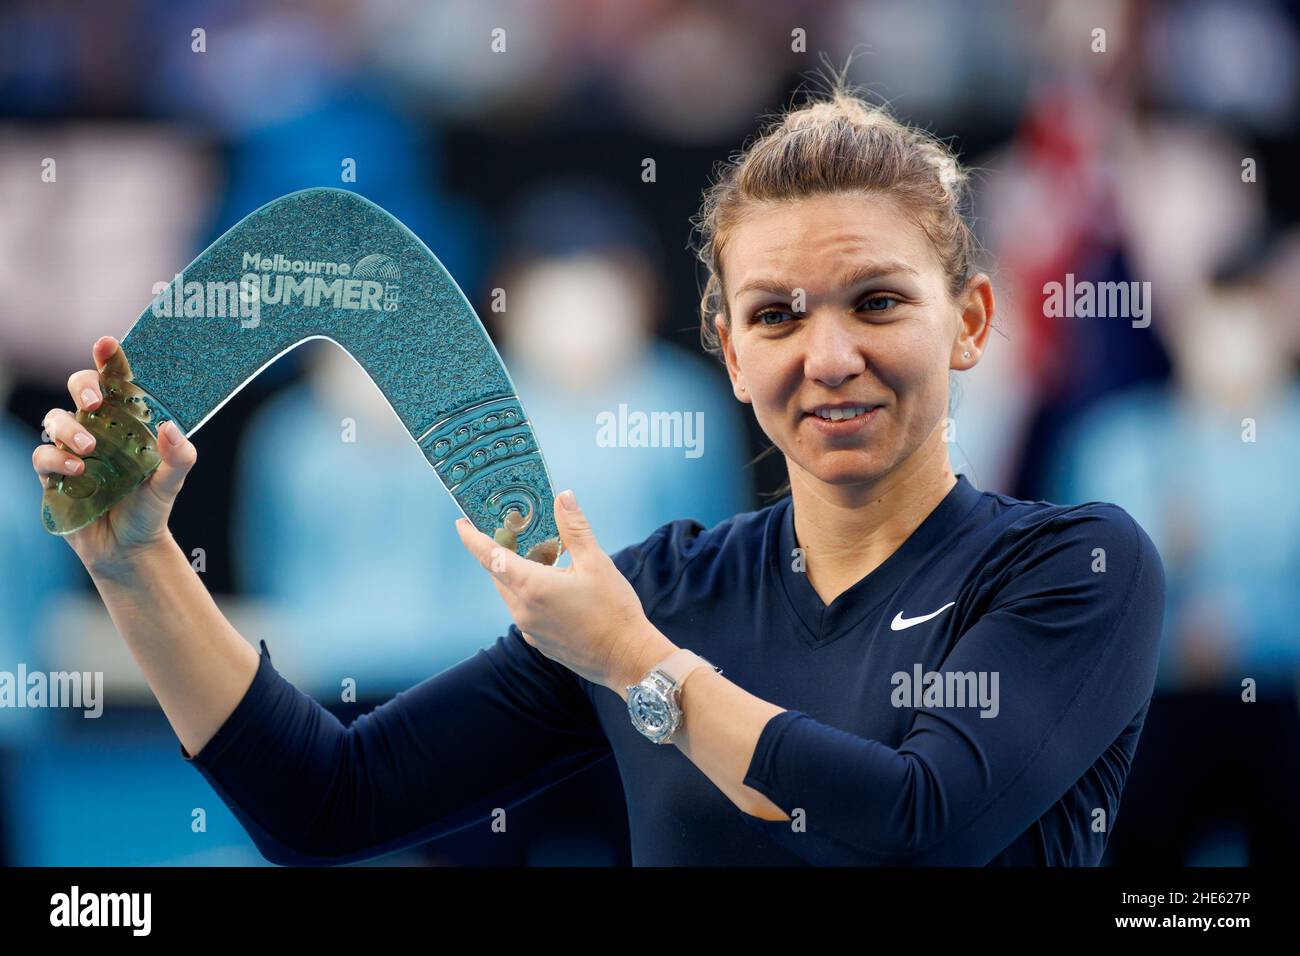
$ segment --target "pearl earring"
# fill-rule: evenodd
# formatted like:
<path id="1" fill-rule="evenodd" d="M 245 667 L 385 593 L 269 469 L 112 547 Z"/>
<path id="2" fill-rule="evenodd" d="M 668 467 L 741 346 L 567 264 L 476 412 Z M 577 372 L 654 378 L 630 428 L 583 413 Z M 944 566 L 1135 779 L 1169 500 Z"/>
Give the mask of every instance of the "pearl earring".
<path id="1" fill-rule="evenodd" d="M 963 358 L 965 359 L 969 359 L 970 357 L 970 353 L 968 350 L 963 352 Z"/>

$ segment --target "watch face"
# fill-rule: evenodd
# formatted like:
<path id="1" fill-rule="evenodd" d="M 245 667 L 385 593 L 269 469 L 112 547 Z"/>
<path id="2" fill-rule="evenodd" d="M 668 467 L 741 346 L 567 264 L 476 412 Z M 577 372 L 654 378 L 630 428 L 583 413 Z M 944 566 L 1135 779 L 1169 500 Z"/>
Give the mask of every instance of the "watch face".
<path id="1" fill-rule="evenodd" d="M 663 694 L 655 690 L 638 685 L 630 692 L 628 700 L 629 713 L 634 724 L 642 733 L 652 737 L 661 735 L 668 731 L 671 718 L 669 705 Z"/>

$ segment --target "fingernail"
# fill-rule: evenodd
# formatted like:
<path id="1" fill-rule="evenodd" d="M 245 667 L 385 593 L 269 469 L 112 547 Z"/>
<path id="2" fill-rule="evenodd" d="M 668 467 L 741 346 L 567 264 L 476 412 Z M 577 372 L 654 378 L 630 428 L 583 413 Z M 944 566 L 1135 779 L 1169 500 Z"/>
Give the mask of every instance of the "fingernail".
<path id="1" fill-rule="evenodd" d="M 574 511 L 578 510 L 576 498 L 572 490 L 565 490 L 559 495 L 561 503 L 565 510 L 570 511 Z"/>
<path id="2" fill-rule="evenodd" d="M 74 437 L 74 442 L 79 449 L 86 450 L 91 446 L 93 440 L 87 433 L 77 433 Z"/>
<path id="3" fill-rule="evenodd" d="M 94 389 L 86 388 L 81 394 L 81 398 L 83 405 L 89 405 L 93 404 L 99 400 L 99 395 Z"/>
<path id="4" fill-rule="evenodd" d="M 65 468 L 74 471 L 78 469 L 82 463 L 80 460 L 70 458 L 65 461 Z"/>

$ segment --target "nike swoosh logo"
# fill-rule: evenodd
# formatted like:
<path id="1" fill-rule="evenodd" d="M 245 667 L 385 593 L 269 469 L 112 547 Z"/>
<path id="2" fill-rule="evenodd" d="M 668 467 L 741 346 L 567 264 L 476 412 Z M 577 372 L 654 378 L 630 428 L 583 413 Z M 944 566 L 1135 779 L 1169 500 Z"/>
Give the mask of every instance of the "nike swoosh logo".
<path id="1" fill-rule="evenodd" d="M 951 602 L 929 614 L 912 618 L 905 618 L 900 610 L 891 623 L 891 630 L 896 631 L 900 631 L 925 622 L 934 618 L 948 609 L 954 606 L 956 602 Z"/>

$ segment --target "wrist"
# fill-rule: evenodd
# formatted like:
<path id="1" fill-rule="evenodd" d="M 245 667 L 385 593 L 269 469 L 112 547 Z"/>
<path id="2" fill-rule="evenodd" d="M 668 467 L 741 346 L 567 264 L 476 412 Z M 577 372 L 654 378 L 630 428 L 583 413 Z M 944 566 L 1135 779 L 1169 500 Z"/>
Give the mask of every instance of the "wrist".
<path id="1" fill-rule="evenodd" d="M 144 543 L 95 560 L 84 560 L 83 564 L 93 580 L 115 584 L 121 584 L 138 578 L 180 549 L 169 529 L 164 529 L 160 534 Z"/>
<path id="2" fill-rule="evenodd" d="M 608 686 L 626 702 L 627 696 L 627 687 L 641 681 L 649 671 L 680 648 L 647 621 L 645 631 L 624 657 L 624 666 L 617 670 Z"/>

